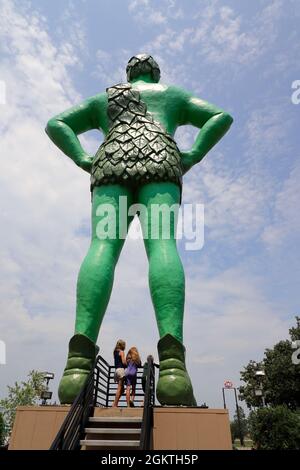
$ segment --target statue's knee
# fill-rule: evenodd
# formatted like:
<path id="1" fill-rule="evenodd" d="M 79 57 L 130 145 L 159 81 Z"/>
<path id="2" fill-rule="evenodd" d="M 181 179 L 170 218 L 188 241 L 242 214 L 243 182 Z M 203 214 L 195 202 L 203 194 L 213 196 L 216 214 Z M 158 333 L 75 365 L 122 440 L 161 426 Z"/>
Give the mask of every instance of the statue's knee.
<path id="1" fill-rule="evenodd" d="M 178 260 L 179 256 L 176 245 L 172 240 L 157 240 L 157 243 L 150 243 L 148 251 L 149 253 L 149 257 L 153 259 L 157 259 L 161 263 L 167 265 L 174 262 Z"/>
<path id="2" fill-rule="evenodd" d="M 114 253 L 119 251 L 123 244 L 124 243 L 117 239 L 108 238 L 100 239 L 94 238 L 92 241 L 92 245 L 94 246 L 97 251 L 105 252 Z"/>

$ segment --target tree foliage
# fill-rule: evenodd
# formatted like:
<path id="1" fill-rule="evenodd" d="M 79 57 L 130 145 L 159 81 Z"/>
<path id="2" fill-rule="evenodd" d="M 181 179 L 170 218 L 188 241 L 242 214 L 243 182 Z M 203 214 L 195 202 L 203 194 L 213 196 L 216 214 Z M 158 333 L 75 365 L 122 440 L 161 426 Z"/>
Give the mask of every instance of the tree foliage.
<path id="1" fill-rule="evenodd" d="M 257 450 L 285 450 L 289 449 L 293 450 L 300 449 L 300 417 L 299 413 L 292 411 L 285 405 L 278 406 L 267 408 L 260 408 L 250 413 L 248 420 L 250 435 Z"/>
<path id="2" fill-rule="evenodd" d="M 263 361 L 256 363 L 251 360 L 241 373 L 241 379 L 245 384 L 239 388 L 240 395 L 240 399 L 245 401 L 249 408 L 261 406 L 262 402 L 261 397 L 257 397 L 254 392 L 259 384 L 255 372 L 260 369 L 264 371 L 265 375 L 262 380 L 263 390 L 266 405 L 276 406 L 283 404 L 287 405 L 291 409 L 296 409 L 300 407 L 300 365 L 292 363 L 292 357 L 294 350 L 292 347 L 292 341 L 300 340 L 300 317 L 296 317 L 296 326 L 289 330 L 290 340 L 284 340 L 279 342 L 272 348 L 265 350 Z"/>
<path id="3" fill-rule="evenodd" d="M 2 413 L 0 413 L 0 446 L 3 446 L 5 442 L 5 424 L 4 419 Z"/>
<path id="4" fill-rule="evenodd" d="M 240 425 L 239 426 L 238 414 L 237 416 L 237 411 L 235 412 L 233 421 L 230 424 L 232 440 L 233 444 L 235 440 L 236 439 L 240 439 L 240 437 L 245 438 L 248 433 L 248 422 L 244 412 L 243 408 L 239 406 Z"/>
<path id="5" fill-rule="evenodd" d="M 0 400 L 0 405 L 3 409 L 2 413 L 4 418 L 6 434 L 9 435 L 11 431 L 15 417 L 16 411 L 17 406 L 28 406 L 37 404 L 39 398 L 41 393 L 45 388 L 44 378 L 44 374 L 33 370 L 29 372 L 27 381 L 23 381 L 20 383 L 15 382 L 14 386 L 8 386 L 8 394 L 7 398 Z"/>
<path id="6" fill-rule="evenodd" d="M 261 406 L 261 397 L 257 397 L 255 394 L 255 390 L 258 386 L 258 381 L 256 375 L 257 370 L 263 369 L 263 362 L 257 363 L 252 360 L 245 366 L 243 371 L 240 371 L 241 379 L 246 385 L 239 387 L 239 398 L 244 401 L 249 408 L 253 407 L 257 407 Z"/>

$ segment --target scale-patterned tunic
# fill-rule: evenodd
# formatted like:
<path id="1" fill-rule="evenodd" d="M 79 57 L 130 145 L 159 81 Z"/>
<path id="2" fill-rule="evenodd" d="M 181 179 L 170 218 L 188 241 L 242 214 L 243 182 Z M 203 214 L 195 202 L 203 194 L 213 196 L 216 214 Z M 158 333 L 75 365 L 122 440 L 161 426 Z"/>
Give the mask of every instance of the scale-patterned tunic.
<path id="1" fill-rule="evenodd" d="M 93 163 L 91 175 L 91 189 L 104 184 L 123 183 L 135 187 L 146 182 L 159 181 L 175 182 L 181 189 L 182 180 L 182 171 L 179 150 L 172 136 L 168 134 L 161 124 L 155 121 L 147 111 L 147 106 L 140 98 L 140 93 L 129 84 L 119 84 L 107 89 L 108 101 L 109 132 L 96 154 Z"/>

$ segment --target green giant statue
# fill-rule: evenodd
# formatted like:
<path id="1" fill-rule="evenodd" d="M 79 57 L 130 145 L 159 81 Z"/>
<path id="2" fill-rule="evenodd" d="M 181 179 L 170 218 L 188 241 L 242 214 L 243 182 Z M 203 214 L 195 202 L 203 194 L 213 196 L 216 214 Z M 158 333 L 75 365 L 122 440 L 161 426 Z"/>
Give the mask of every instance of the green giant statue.
<path id="1" fill-rule="evenodd" d="M 79 392 L 93 366 L 97 350 L 96 343 L 100 327 L 111 295 L 115 267 L 124 243 L 125 236 L 97 237 L 97 229 L 102 205 L 111 204 L 118 215 L 120 196 L 126 196 L 129 205 L 141 203 L 150 211 L 152 204 L 164 204 L 170 206 L 181 203 L 182 176 L 201 160 L 228 130 L 232 122 L 232 117 L 224 111 L 178 87 L 159 84 L 161 69 L 151 56 L 144 54 L 130 58 L 126 69 L 128 82 L 116 85 L 49 120 L 45 131 L 55 144 L 81 168 L 91 174 L 92 208 L 92 237 L 90 247 L 80 269 L 77 286 L 77 304 L 75 333 L 70 341 L 67 363 L 59 387 L 59 396 L 61 403 L 71 403 Z M 183 323 L 185 288 L 184 270 L 177 251 L 174 225 L 171 229 L 169 240 L 159 236 L 154 238 L 143 236 L 149 264 L 149 282 L 160 338 L 158 345 L 160 368 L 156 396 L 162 405 L 196 405 L 191 382 L 185 364 L 185 348 L 183 344 Z M 201 129 L 190 151 L 180 152 L 173 138 L 177 126 L 189 124 Z M 91 129 L 103 130 L 105 138 L 95 156 L 91 156 L 83 149 L 77 136 Z M 159 225 L 161 221 L 140 218 L 143 233 L 151 233 L 152 225 Z M 126 231 L 133 217 L 128 216 L 127 220 L 120 218 L 117 234 Z"/>

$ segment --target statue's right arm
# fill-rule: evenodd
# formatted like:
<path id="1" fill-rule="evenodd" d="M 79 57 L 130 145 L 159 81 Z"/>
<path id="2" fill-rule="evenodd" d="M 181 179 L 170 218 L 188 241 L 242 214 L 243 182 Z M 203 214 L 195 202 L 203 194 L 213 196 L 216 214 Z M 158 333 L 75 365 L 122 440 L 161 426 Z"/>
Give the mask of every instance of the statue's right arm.
<path id="1" fill-rule="evenodd" d="M 58 147 L 80 167 L 86 171 L 90 172 L 93 158 L 83 149 L 77 136 L 80 134 L 92 129 L 96 129 L 105 128 L 106 124 L 106 114 L 107 98 L 105 92 L 88 99 L 79 105 L 75 106 L 52 118 L 48 122 L 45 130 L 47 134 L 54 143 Z"/>
<path id="2" fill-rule="evenodd" d="M 225 134 L 229 129 L 233 121 L 232 115 L 210 103 L 201 99 L 182 89 L 179 89 L 178 96 L 181 103 L 181 114 L 180 125 L 190 124 L 198 128 L 199 132 L 191 149 L 186 152 L 181 152 L 181 160 L 184 174 L 194 165 L 200 162 L 204 157 L 216 144 Z"/>

